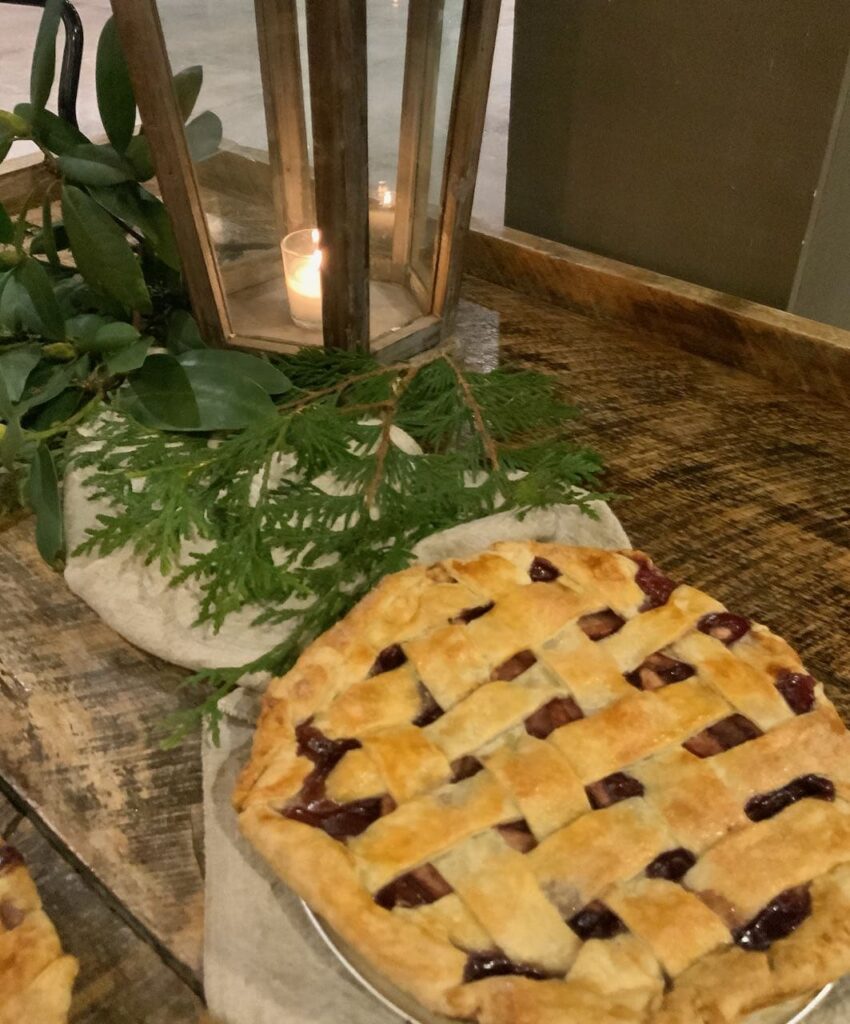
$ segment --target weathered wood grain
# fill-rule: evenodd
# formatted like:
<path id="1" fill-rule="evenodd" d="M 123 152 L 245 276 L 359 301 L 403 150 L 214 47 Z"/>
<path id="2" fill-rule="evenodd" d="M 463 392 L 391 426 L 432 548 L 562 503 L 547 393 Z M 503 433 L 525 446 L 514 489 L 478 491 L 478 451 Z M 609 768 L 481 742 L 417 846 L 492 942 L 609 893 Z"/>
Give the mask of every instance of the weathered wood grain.
<path id="1" fill-rule="evenodd" d="M 370 332 L 368 182 L 366 0 L 349 0 L 344 5 L 328 0 L 314 0 L 306 6 L 306 17 L 317 222 L 322 234 L 323 261 L 321 269 L 324 347 L 368 350 Z"/>
<path id="2" fill-rule="evenodd" d="M 466 272 L 521 292 L 534 299 L 556 303 L 580 314 L 621 319 L 639 333 L 651 332 L 671 346 L 743 369 L 782 387 L 806 391 L 846 405 L 850 404 L 850 332 L 730 295 L 510 229 L 495 233 L 472 231 L 466 245 Z"/>
<path id="3" fill-rule="evenodd" d="M 629 324 L 589 318 L 491 284 L 467 279 L 466 296 L 500 315 L 501 359 L 516 360 L 555 375 L 582 412 L 575 435 L 600 451 L 610 469 L 604 486 L 623 496 L 612 503 L 634 543 L 648 551 L 672 575 L 706 590 L 732 608 L 765 623 L 795 646 L 850 723 L 850 635 L 846 626 L 850 597 L 850 426 L 845 409 L 796 390 L 785 389 L 736 369 L 672 348 L 660 337 Z"/>
<path id="4" fill-rule="evenodd" d="M 65 950 L 78 958 L 80 971 L 75 984 L 69 1024 L 197 1024 L 203 1004 L 187 985 L 161 960 L 152 947 L 140 939 L 83 879 L 31 823 L 0 796 L 0 833 L 19 849 L 39 890 L 45 910 L 57 928 Z"/>
<path id="5" fill-rule="evenodd" d="M 31 520 L 0 534 L 0 578 L 3 582 L 3 622 L 0 631 L 0 787 L 40 819 L 59 844 L 114 900 L 116 907 L 137 930 L 159 946 L 186 980 L 199 987 L 202 934 L 202 879 L 193 841 L 193 813 L 198 814 L 201 800 L 199 748 L 197 737 L 172 752 L 159 749 L 163 717 L 189 700 L 176 691 L 183 672 L 159 662 L 121 640 L 41 562 L 33 546 Z"/>

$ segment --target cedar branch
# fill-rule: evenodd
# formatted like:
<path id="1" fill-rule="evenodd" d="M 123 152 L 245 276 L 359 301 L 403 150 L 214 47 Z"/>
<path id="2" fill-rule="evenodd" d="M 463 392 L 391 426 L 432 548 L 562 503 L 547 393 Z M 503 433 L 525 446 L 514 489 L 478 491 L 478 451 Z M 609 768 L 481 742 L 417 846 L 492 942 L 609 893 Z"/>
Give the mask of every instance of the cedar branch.
<path id="1" fill-rule="evenodd" d="M 481 437 L 489 461 L 494 471 L 498 473 L 500 469 L 500 464 L 495 442 L 485 424 L 480 406 L 473 394 L 468 382 L 462 372 L 451 357 L 447 355 L 444 357 L 456 376 L 463 398 L 473 417 L 477 430 Z"/>

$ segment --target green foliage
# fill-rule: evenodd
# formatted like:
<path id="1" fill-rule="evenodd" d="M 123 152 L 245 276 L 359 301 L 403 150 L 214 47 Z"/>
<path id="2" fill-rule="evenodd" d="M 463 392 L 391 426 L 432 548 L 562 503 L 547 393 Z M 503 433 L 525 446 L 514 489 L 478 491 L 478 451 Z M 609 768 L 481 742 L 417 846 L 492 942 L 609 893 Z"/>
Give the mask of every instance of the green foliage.
<path id="1" fill-rule="evenodd" d="M 125 151 L 134 133 L 136 106 L 126 61 L 119 41 L 114 18 L 110 18 L 103 27 L 98 45 L 96 68 L 96 88 L 98 107 L 103 124 L 112 145 L 120 154 Z"/>
<path id="2" fill-rule="evenodd" d="M 44 444 L 39 444 L 32 463 L 28 487 L 30 504 L 36 514 L 36 541 L 39 552 L 48 564 L 54 565 L 64 548 L 64 531 L 61 505 L 56 467 L 50 449 Z"/>
<path id="3" fill-rule="evenodd" d="M 55 529 L 52 499 L 58 500 L 54 456 L 61 459 L 63 439 L 75 423 L 115 396 L 126 377 L 140 373 L 154 341 L 171 348 L 169 323 L 175 323 L 184 349 L 203 346 L 189 312 L 179 276 L 180 264 L 170 220 L 160 199 L 141 185 L 154 174 L 146 138 L 135 130 L 136 108 L 126 64 L 112 19 L 105 26 L 98 45 L 96 71 L 98 104 L 109 144 L 96 144 L 77 128 L 46 107 L 54 84 L 57 33 L 62 9 L 61 0 L 48 0 L 41 20 L 32 61 L 30 101 L 0 112 L 0 162 L 16 138 L 31 139 L 43 152 L 46 183 L 29 196 L 14 218 L 0 204 L 0 521 L 23 503 L 31 503 L 39 517 L 39 542 L 51 563 L 61 554 L 62 539 Z M 220 120 L 206 111 L 186 127 L 190 142 L 199 159 L 214 153 L 221 139 Z M 175 89 L 186 120 L 193 111 L 202 83 L 201 68 L 191 67 L 175 76 Z M 247 383 L 271 407 L 269 395 L 247 377 Z M 260 374 L 271 369 L 266 361 L 256 358 Z"/>
<path id="4" fill-rule="evenodd" d="M 193 433 L 165 433 L 126 413 L 99 424 L 94 451 L 89 434 L 70 456 L 72 463 L 90 472 L 94 492 L 110 506 L 79 550 L 106 553 L 128 545 L 144 560 L 171 574 L 175 585 L 191 581 L 201 594 L 199 620 L 219 628 L 232 611 L 253 607 L 257 622 L 291 622 L 292 637 L 251 665 L 198 674 L 194 681 L 201 689 L 199 707 L 173 723 L 177 738 L 204 716 L 215 719 L 217 703 L 248 670 L 286 671 L 306 642 L 333 623 L 384 575 L 408 565 L 414 545 L 431 533 L 508 507 L 521 512 L 563 501 L 588 509 L 600 465 L 593 453 L 570 442 L 566 430 L 574 411 L 556 392 L 552 379 L 530 371 L 502 367 L 487 375 L 462 372 L 447 355 L 418 366 L 381 366 L 366 355 L 308 350 L 278 362 L 289 383 L 273 408 L 236 431 L 210 437 Z M 390 441 L 394 425 L 403 426 L 424 449 L 423 455 L 408 455 Z M 231 354 L 190 352 L 181 359 L 185 371 Z M 160 381 L 170 370 L 151 360 L 147 362 Z"/>
<path id="5" fill-rule="evenodd" d="M 37 113 L 45 108 L 50 95 L 54 79 L 56 59 L 56 38 L 63 8 L 63 0 L 46 0 L 43 14 L 36 39 L 31 71 L 30 96 L 33 109 Z"/>

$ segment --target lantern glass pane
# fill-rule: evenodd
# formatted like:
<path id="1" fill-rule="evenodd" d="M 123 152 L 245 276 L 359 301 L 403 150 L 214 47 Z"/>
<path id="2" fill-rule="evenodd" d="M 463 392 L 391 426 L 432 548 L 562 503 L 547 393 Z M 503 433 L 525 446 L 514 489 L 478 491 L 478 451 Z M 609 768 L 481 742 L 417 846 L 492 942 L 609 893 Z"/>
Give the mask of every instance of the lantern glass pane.
<path id="1" fill-rule="evenodd" d="M 305 11 L 275 0 L 157 0 L 171 68 L 176 72 L 196 64 L 203 68 L 203 85 L 186 130 L 207 228 L 217 262 L 233 334 L 239 338 L 321 345 L 321 326 L 299 318 L 301 327 L 290 316 L 282 247 L 283 239 L 294 229 L 314 226 L 312 175 L 310 169 L 309 92 L 307 88 Z M 209 117 L 193 127 L 193 121 L 209 110 L 221 120 L 222 140 L 217 150 L 205 149 L 203 128 L 213 125 Z M 287 88 L 278 73 L 282 66 L 294 66 L 284 55 L 296 53 L 302 60 L 301 88 Z M 304 128 L 295 154 L 296 132 L 281 140 L 282 126 L 296 123 L 295 111 Z M 287 185 L 283 180 L 283 149 L 287 150 L 293 178 Z M 310 292 L 312 276 L 299 279 Z M 298 202 L 286 203 L 287 196 L 298 194 Z M 296 14 L 295 21 L 285 18 L 287 9 Z"/>

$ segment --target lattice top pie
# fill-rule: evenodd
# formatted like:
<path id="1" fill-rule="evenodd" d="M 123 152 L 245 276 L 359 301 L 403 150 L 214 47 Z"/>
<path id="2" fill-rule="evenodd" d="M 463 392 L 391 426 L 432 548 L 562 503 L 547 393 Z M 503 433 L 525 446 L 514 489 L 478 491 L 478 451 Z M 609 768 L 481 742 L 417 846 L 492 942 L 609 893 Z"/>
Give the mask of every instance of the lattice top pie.
<path id="1" fill-rule="evenodd" d="M 835 709 L 787 643 L 694 588 L 670 581 L 642 554 L 509 541 L 471 558 L 411 569 L 388 577 L 342 621 L 308 648 L 290 673 L 270 685 L 252 754 L 235 793 L 243 830 L 283 879 L 386 975 L 432 1010 L 498 1024 L 727 1024 L 751 1011 L 818 988 L 850 967 L 850 739 Z"/>
<path id="2" fill-rule="evenodd" d="M 38 893 L 19 852 L 12 846 L 0 840 L 0 1024 L 65 1024 L 68 1018 L 72 986 L 79 966 L 75 958 L 62 953 L 60 942 L 52 923 L 43 910 Z"/>

